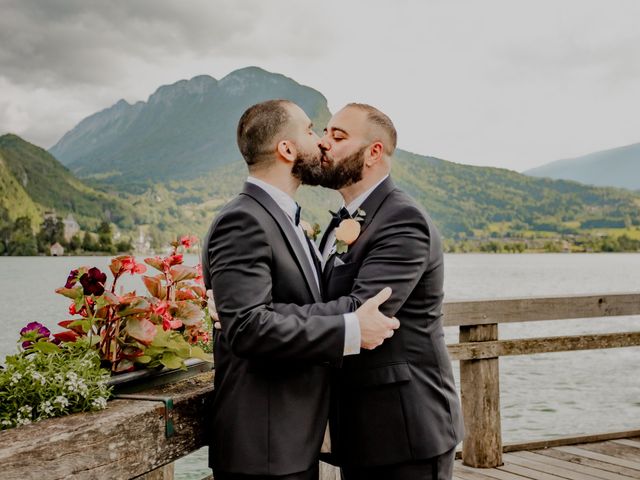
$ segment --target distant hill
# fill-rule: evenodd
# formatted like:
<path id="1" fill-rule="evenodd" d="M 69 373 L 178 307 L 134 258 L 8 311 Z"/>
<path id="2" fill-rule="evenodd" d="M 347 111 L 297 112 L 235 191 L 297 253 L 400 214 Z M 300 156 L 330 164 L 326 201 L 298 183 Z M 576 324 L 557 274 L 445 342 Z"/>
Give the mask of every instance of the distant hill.
<path id="1" fill-rule="evenodd" d="M 237 123 L 243 111 L 252 104 L 272 98 L 287 98 L 300 105 L 317 125 L 325 125 L 330 116 L 326 99 L 317 91 L 301 85 L 282 75 L 270 73 L 256 67 L 248 67 L 233 72 L 220 80 L 204 75 L 161 87 L 145 101 L 131 105 L 122 99 L 113 106 L 88 117 L 60 139 L 49 151 L 80 177 L 108 178 L 117 184 L 136 183 L 146 180 L 189 179 L 210 172 L 213 168 L 241 158 L 235 142 Z"/>
<path id="2" fill-rule="evenodd" d="M 231 73 L 219 81 L 207 76 L 201 76 L 159 88 L 147 101 L 131 105 L 122 101 L 83 120 L 52 148 L 51 152 L 88 183 L 109 193 L 110 198 L 120 198 L 131 206 L 136 225 L 145 224 L 156 237 L 188 232 L 203 234 L 218 209 L 238 192 L 247 173 L 235 143 L 236 123 L 243 110 L 253 103 L 270 98 L 288 98 L 301 105 L 321 130 L 330 115 L 325 97 L 314 89 L 300 85 L 289 78 L 254 67 L 248 67 Z M 444 234 L 450 238 L 464 238 L 521 232 L 536 235 L 546 232 L 564 234 L 597 227 L 625 228 L 639 225 L 640 195 L 625 190 L 585 186 L 574 182 L 536 178 L 504 169 L 469 166 L 398 150 L 393 168 L 393 178 L 428 210 Z M 336 193 L 320 189 L 303 188 L 299 197 L 305 219 L 325 225 L 328 210 L 340 202 Z"/>
<path id="3" fill-rule="evenodd" d="M 590 185 L 619 187 L 634 190 L 640 190 L 640 143 L 597 152 L 575 158 L 555 161 L 539 167 L 525 171 L 525 175 L 571 180 Z"/>
<path id="4" fill-rule="evenodd" d="M 121 201 L 89 187 L 79 180 L 50 154 L 45 150 L 32 144 L 13 134 L 0 135 L 0 216 L 10 220 L 23 216 L 30 216 L 37 225 L 41 219 L 44 211 L 53 209 L 61 216 L 71 213 L 84 226 L 94 227 L 99 221 L 106 219 L 114 222 L 125 228 L 133 228 L 133 219 L 130 208 Z"/>

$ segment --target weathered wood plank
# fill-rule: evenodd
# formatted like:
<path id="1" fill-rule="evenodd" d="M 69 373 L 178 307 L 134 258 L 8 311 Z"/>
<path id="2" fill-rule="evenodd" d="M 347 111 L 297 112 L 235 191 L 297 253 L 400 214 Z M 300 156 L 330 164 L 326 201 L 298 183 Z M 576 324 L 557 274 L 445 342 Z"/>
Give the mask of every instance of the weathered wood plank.
<path id="1" fill-rule="evenodd" d="M 636 293 L 623 294 L 591 295 L 580 296 L 560 297 L 529 298 L 448 302 L 444 304 L 444 326 L 476 325 L 547 320 L 555 320 L 579 318 L 591 318 L 628 315 L 640 315 L 640 294 Z"/>
<path id="2" fill-rule="evenodd" d="M 509 472 L 527 479 L 544 480 L 565 480 L 564 477 L 552 474 L 529 468 L 506 462 L 505 464 L 497 468 L 499 470 Z"/>
<path id="3" fill-rule="evenodd" d="M 619 474 L 628 477 L 634 478 L 638 476 L 638 472 L 636 470 L 587 457 L 573 453 L 561 451 L 555 448 L 550 448 L 550 449 L 534 451 L 537 454 L 547 456 L 561 460 L 581 465 L 588 466 L 605 471 Z"/>
<path id="4" fill-rule="evenodd" d="M 468 467 L 464 467 L 460 461 L 456 461 L 454 468 L 454 475 L 458 476 L 463 480 L 495 480 L 496 477 L 487 476 L 483 472 L 487 471 L 483 469 L 472 469 Z"/>
<path id="5" fill-rule="evenodd" d="M 468 466 L 484 468 L 493 467 L 502 464 L 502 447 L 500 410 L 499 367 L 498 358 L 479 360 L 468 360 L 460 362 L 460 378 L 461 398 L 463 411 L 467 412 L 464 416 L 465 435 L 463 443 L 462 456 L 463 463 Z M 496 340 L 498 336 L 498 325 L 493 325 L 472 326 L 465 326 L 460 328 L 460 342 L 484 342 L 488 340 Z"/>
<path id="6" fill-rule="evenodd" d="M 104 411 L 47 420 L 15 429 L 0 432 L 0 472 L 3 480 L 21 480 L 27 478 L 59 479 L 134 478 L 163 466 L 203 446 L 204 442 L 204 432 L 202 419 L 204 415 L 204 401 L 213 389 L 213 373 L 206 373 L 178 383 L 146 391 L 145 394 L 173 397 L 174 402 L 173 419 L 176 433 L 172 438 L 166 439 L 162 403 L 147 401 L 119 400 L 110 401 Z"/>
<path id="7" fill-rule="evenodd" d="M 470 342 L 448 345 L 449 354 L 453 360 L 473 360 L 506 356 L 522 355 L 557 352 L 627 347 L 634 346 L 640 346 L 640 332 L 623 332 L 619 333 L 548 337 L 543 337 L 524 339 L 500 340 L 477 343 Z"/>
<path id="8" fill-rule="evenodd" d="M 617 444 L 629 446 L 638 449 L 640 449 L 640 442 L 636 441 L 637 440 L 625 439 L 621 439 L 619 440 L 614 440 L 610 441 Z M 638 452 L 639 454 L 640 456 L 640 452 Z"/>
<path id="9" fill-rule="evenodd" d="M 640 450 L 636 448 L 607 441 L 608 442 L 603 442 L 584 445 L 579 445 L 580 448 L 616 457 L 621 458 L 640 463 Z"/>
<path id="10" fill-rule="evenodd" d="M 477 469 L 463 465 L 462 463 L 457 462 L 454 468 L 454 472 L 461 474 L 478 474 L 491 479 L 506 480 L 523 480 L 522 476 L 512 474 L 512 473 L 491 468 L 483 469 Z"/>
<path id="11" fill-rule="evenodd" d="M 591 451 L 580 447 L 565 446 L 563 447 L 557 447 L 554 449 L 558 450 L 592 459 L 625 467 L 640 472 L 640 462 L 636 462 L 601 453 Z M 588 445 L 594 445 L 593 443 Z"/>
<path id="12" fill-rule="evenodd" d="M 550 456 L 541 455 L 537 452 L 532 452 L 525 451 L 521 452 L 514 452 L 509 455 L 511 455 L 533 461 L 537 461 L 551 465 L 553 465 L 573 471 L 583 475 L 589 475 L 589 476 L 604 480 L 628 480 L 629 477 L 596 468 L 564 460 L 560 460 Z"/>
<path id="13" fill-rule="evenodd" d="M 341 480 L 340 469 L 332 465 L 328 464 L 324 462 L 320 462 L 320 471 L 319 480 Z"/>
<path id="14" fill-rule="evenodd" d="M 538 441 L 522 443 L 512 443 L 506 444 L 503 448 L 503 452 L 511 452 L 527 450 L 535 450 L 544 449 L 557 446 L 582 444 L 633 437 L 640 435 L 640 430 L 632 430 L 621 432 L 610 432 L 587 435 L 562 437 Z"/>
<path id="15" fill-rule="evenodd" d="M 505 464 L 511 464 L 548 474 L 556 475 L 569 480 L 601 480 L 601 477 L 592 476 L 583 472 L 578 472 L 550 462 L 545 462 L 545 457 L 540 456 L 536 459 L 520 457 L 512 453 L 510 454 L 505 454 L 504 457 Z"/>

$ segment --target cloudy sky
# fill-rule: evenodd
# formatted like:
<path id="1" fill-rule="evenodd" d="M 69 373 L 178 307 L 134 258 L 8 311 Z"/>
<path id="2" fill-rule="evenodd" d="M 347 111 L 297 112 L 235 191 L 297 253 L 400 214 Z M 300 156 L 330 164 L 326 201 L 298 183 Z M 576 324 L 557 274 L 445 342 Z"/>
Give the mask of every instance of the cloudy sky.
<path id="1" fill-rule="evenodd" d="M 83 118 L 124 98 L 130 102 L 145 100 L 159 86 L 204 73 L 219 79 L 237 68 L 252 65 L 283 74 L 324 93 L 333 112 L 350 100 L 374 104 L 390 115 L 398 129 L 401 148 L 468 164 L 499 166 L 521 171 L 547 162 L 640 141 L 640 2 L 635 0 L 595 1 L 584 0 L 382 1 L 221 0 L 179 1 L 0 0 L 0 133 L 13 132 L 47 149 Z"/>

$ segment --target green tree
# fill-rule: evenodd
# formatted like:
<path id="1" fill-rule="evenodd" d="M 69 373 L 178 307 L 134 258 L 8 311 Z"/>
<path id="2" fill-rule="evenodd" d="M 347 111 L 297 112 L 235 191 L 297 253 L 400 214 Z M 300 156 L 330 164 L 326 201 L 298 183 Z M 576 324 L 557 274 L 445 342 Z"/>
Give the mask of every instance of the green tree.
<path id="1" fill-rule="evenodd" d="M 82 247 L 82 240 L 79 233 L 77 234 L 76 234 L 70 239 L 69 244 L 69 248 L 71 251 L 76 252 Z"/>
<path id="2" fill-rule="evenodd" d="M 98 247 L 98 246 L 90 232 L 86 231 L 83 238 L 82 243 L 82 248 L 85 252 L 89 252 L 96 251 Z"/>
<path id="3" fill-rule="evenodd" d="M 8 255 L 19 256 L 28 256 L 37 254 L 37 243 L 36 238 L 32 230 L 30 217 L 18 217 L 14 223 L 13 230 L 10 234 Z"/>
<path id="4" fill-rule="evenodd" d="M 111 227 L 109 221 L 102 221 L 97 230 L 98 236 L 98 247 L 100 251 L 115 253 L 115 248 L 113 244 L 112 237 Z"/>
<path id="5" fill-rule="evenodd" d="M 49 217 L 44 220 L 40 227 L 40 230 L 36 236 L 38 248 L 38 251 L 42 253 L 47 253 L 50 246 L 57 242 L 66 247 L 66 242 L 64 238 L 64 223 L 60 217 L 55 218 Z"/>

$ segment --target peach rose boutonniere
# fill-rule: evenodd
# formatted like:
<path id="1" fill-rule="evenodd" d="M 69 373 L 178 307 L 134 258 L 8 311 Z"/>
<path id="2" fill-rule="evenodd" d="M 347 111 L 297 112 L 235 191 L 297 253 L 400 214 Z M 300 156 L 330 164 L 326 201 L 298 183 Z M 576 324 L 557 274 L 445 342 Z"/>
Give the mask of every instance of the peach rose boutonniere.
<path id="1" fill-rule="evenodd" d="M 321 231 L 321 227 L 317 222 L 312 225 L 308 222 L 300 219 L 300 224 L 306 236 L 313 241 L 316 241 L 317 237 Z"/>
<path id="2" fill-rule="evenodd" d="M 341 254 L 348 251 L 349 246 L 355 242 L 361 233 L 361 222 L 363 221 L 366 214 L 363 209 L 358 209 L 354 218 L 346 219 L 342 220 L 335 231 L 335 235 L 336 241 L 335 245 L 337 254 Z"/>

